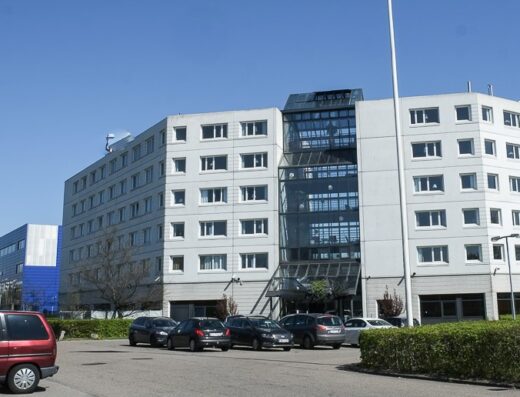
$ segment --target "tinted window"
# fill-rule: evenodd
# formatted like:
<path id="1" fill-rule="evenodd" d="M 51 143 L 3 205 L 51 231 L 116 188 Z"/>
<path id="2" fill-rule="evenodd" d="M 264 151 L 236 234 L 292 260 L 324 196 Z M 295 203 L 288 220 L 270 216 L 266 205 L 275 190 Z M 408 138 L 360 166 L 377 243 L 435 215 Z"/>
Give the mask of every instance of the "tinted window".
<path id="1" fill-rule="evenodd" d="M 144 325 L 145 321 L 146 321 L 146 317 L 141 317 L 134 320 L 133 324 L 136 325 Z"/>
<path id="2" fill-rule="evenodd" d="M 156 319 L 153 321 L 153 325 L 156 327 L 174 327 L 176 324 L 176 322 L 172 320 L 168 319 Z"/>
<path id="3" fill-rule="evenodd" d="M 307 316 L 297 315 L 299 316 L 295 316 L 295 318 L 294 322 L 296 326 L 304 326 L 306 324 Z"/>
<path id="4" fill-rule="evenodd" d="M 294 325 L 294 320 L 295 316 L 291 316 L 286 318 L 281 321 L 282 326 L 290 326 Z"/>
<path id="5" fill-rule="evenodd" d="M 31 315 L 6 315 L 6 318 L 8 334 L 10 340 L 47 340 L 49 336 L 42 322 L 39 317 Z"/>
<path id="6" fill-rule="evenodd" d="M 348 320 L 345 324 L 345 327 L 349 328 L 353 328 L 355 325 L 355 321 L 351 320 L 349 322 Z"/>
<path id="7" fill-rule="evenodd" d="M 387 322 L 388 321 L 380 320 L 368 320 L 368 323 L 373 326 L 387 326 L 392 325 Z"/>
<path id="8" fill-rule="evenodd" d="M 182 332 L 186 326 L 188 322 L 189 321 L 185 320 L 181 322 L 176 328 L 178 331 Z"/>
<path id="9" fill-rule="evenodd" d="M 259 328 L 274 329 L 279 329 L 280 327 L 278 323 L 273 320 L 265 319 L 250 319 L 250 320 L 254 326 Z"/>
<path id="10" fill-rule="evenodd" d="M 220 329 L 224 328 L 224 326 L 220 321 L 216 320 L 203 320 L 199 322 L 199 327 L 202 329 Z"/>
<path id="11" fill-rule="evenodd" d="M 340 317 L 332 316 L 328 316 L 326 317 L 320 317 L 317 319 L 317 323 L 321 325 L 328 326 L 339 326 L 343 324 L 339 318 Z"/>

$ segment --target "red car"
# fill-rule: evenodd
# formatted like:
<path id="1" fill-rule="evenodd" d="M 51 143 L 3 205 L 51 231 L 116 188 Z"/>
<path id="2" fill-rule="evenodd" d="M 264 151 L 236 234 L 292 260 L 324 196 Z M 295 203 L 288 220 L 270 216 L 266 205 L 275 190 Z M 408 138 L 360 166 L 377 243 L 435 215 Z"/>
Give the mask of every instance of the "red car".
<path id="1" fill-rule="evenodd" d="M 38 385 L 40 379 L 52 376 L 58 372 L 59 367 L 55 365 L 57 350 L 55 335 L 52 329 L 42 314 L 37 312 L 4 311 L 0 313 L 0 383 L 6 385 L 14 393 L 32 393 Z"/>

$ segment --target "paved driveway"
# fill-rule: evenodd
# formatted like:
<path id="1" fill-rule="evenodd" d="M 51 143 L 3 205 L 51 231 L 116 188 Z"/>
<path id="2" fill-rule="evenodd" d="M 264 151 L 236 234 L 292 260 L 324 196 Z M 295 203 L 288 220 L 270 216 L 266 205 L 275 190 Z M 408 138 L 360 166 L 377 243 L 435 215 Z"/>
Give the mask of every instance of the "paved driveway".
<path id="1" fill-rule="evenodd" d="M 188 396 L 238 396 L 242 397 L 313 396 L 448 396 L 519 396 L 520 392 L 500 388 L 453 384 L 378 376 L 345 371 L 340 369 L 342 365 L 359 361 L 359 350 L 354 348 L 344 348 L 337 350 L 326 348 L 311 350 L 293 349 L 290 353 L 277 350 L 256 352 L 249 349 L 235 349 L 225 352 L 209 349 L 197 354 L 186 351 L 172 351 L 144 346 L 130 347 L 125 340 L 106 341 L 63 341 L 58 344 L 60 372 L 53 378 L 42 380 L 36 397 L 71 397 L 94 396 L 120 397 Z M 0 389 L 0 394 L 7 393 L 7 389 Z"/>

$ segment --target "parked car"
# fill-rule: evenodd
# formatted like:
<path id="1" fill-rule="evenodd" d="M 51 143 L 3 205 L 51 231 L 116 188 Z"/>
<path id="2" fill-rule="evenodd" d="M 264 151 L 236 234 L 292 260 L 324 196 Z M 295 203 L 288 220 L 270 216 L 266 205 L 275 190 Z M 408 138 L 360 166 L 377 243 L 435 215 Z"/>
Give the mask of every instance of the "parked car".
<path id="1" fill-rule="evenodd" d="M 52 376 L 58 372 L 59 367 L 55 365 L 57 350 L 55 335 L 52 329 L 42 314 L 34 312 L 4 311 L 0 313 L 0 334 L 2 342 L 0 346 L 0 383 L 5 384 L 14 394 L 25 393 L 33 393 L 41 379 Z"/>
<path id="2" fill-rule="evenodd" d="M 129 332 L 128 336 L 130 345 L 134 346 L 138 343 L 147 343 L 154 347 L 165 346 L 169 331 L 179 324 L 170 318 L 164 317 L 139 317 L 133 321 L 129 328 Z"/>
<path id="3" fill-rule="evenodd" d="M 383 319 L 373 318 L 354 318 L 349 320 L 345 323 L 346 333 L 345 343 L 356 346 L 359 345 L 359 336 L 361 332 L 368 329 L 385 328 L 391 328 L 395 327 Z"/>
<path id="4" fill-rule="evenodd" d="M 236 345 L 250 346 L 257 351 L 263 348 L 282 348 L 286 351 L 290 351 L 293 345 L 293 335 L 288 331 L 280 326 L 278 322 L 262 316 L 239 316 L 230 319 L 228 325 L 231 335 L 231 346 Z"/>
<path id="5" fill-rule="evenodd" d="M 408 326 L 408 322 L 407 324 L 408 319 L 405 317 L 392 317 L 386 318 L 385 316 L 384 320 L 388 322 L 392 325 L 399 328 Z M 414 327 L 419 326 L 420 326 L 420 324 L 418 320 L 414 318 L 413 323 Z"/>
<path id="6" fill-rule="evenodd" d="M 230 349 L 230 332 L 221 321 L 215 318 L 192 318 L 180 322 L 178 326 L 171 330 L 167 339 L 167 348 L 170 350 L 181 347 L 188 347 L 193 352 L 202 351 L 204 347 L 214 347 L 221 348 L 222 352 Z"/>
<path id="7" fill-rule="evenodd" d="M 345 328 L 341 319 L 337 316 L 329 314 L 322 314 L 312 313 L 310 314 L 294 314 L 286 316 L 280 320 L 280 324 L 286 329 L 293 333 L 294 337 L 294 343 L 299 344 L 306 349 L 310 349 L 317 345 L 322 345 L 331 346 L 335 349 L 339 349 L 345 340 Z"/>

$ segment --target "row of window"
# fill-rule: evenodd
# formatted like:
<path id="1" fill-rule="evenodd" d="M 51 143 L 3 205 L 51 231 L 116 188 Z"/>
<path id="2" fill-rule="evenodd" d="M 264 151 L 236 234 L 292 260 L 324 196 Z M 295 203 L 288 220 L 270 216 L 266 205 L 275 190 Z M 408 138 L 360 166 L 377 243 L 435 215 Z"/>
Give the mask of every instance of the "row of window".
<path id="1" fill-rule="evenodd" d="M 25 240 L 21 240 L 19 241 L 11 244 L 5 247 L 0 249 L 0 257 L 6 256 L 11 254 L 17 251 L 21 250 L 25 248 Z"/>
<path id="2" fill-rule="evenodd" d="M 412 158 L 416 159 L 425 158 L 442 158 L 442 145 L 440 140 L 436 141 L 431 141 L 415 142 L 411 144 Z M 458 153 L 462 156 L 471 156 L 475 155 L 475 147 L 473 138 L 469 138 L 465 139 L 461 139 L 457 140 L 458 146 Z M 520 159 L 520 145 L 508 142 L 506 145 L 506 156 L 510 159 Z M 496 140 L 486 139 L 484 141 L 484 152 L 486 155 L 497 156 L 496 145 Z"/>
<path id="3" fill-rule="evenodd" d="M 425 211 L 416 211 L 415 214 L 416 228 L 441 228 L 447 226 L 446 211 L 444 210 L 427 210 Z M 476 226 L 480 225 L 480 210 L 477 208 L 467 208 L 462 210 L 462 218 L 464 226 Z M 490 208 L 490 224 L 497 225 L 502 225 L 502 211 L 498 208 Z M 520 227 L 520 210 L 512 210 L 512 225 L 515 226 Z"/>
<path id="4" fill-rule="evenodd" d="M 448 245 L 440 245 L 438 246 L 433 246 L 417 247 L 417 259 L 420 264 L 449 264 Z M 465 256 L 466 262 L 472 263 L 473 262 L 477 263 L 483 261 L 482 252 L 482 244 L 468 244 L 464 246 L 465 250 Z M 492 259 L 496 261 L 504 261 L 505 259 L 504 245 L 500 244 L 494 244 L 492 247 Z M 515 260 L 520 262 L 520 245 L 515 245 Z"/>
<path id="5" fill-rule="evenodd" d="M 436 124 L 440 123 L 439 108 L 437 107 L 433 107 L 429 108 L 409 109 L 410 117 L 410 124 L 415 125 Z M 461 122 L 472 121 L 472 105 L 459 105 L 454 107 L 456 121 Z M 520 128 L 520 114 L 504 109 L 503 114 L 504 125 Z M 488 106 L 481 106 L 480 119 L 483 122 L 490 123 L 494 122 L 493 108 Z"/>
<path id="6" fill-rule="evenodd" d="M 414 193 L 431 192 L 444 192 L 444 175 L 429 175 L 427 176 L 417 176 L 413 177 L 414 185 Z M 477 175 L 476 173 L 462 173 L 459 174 L 461 190 L 468 191 L 473 191 L 478 190 Z M 487 173 L 486 177 L 488 190 L 500 191 L 499 174 Z M 512 192 L 520 193 L 520 177 L 516 176 L 509 176 L 509 190 Z"/>

